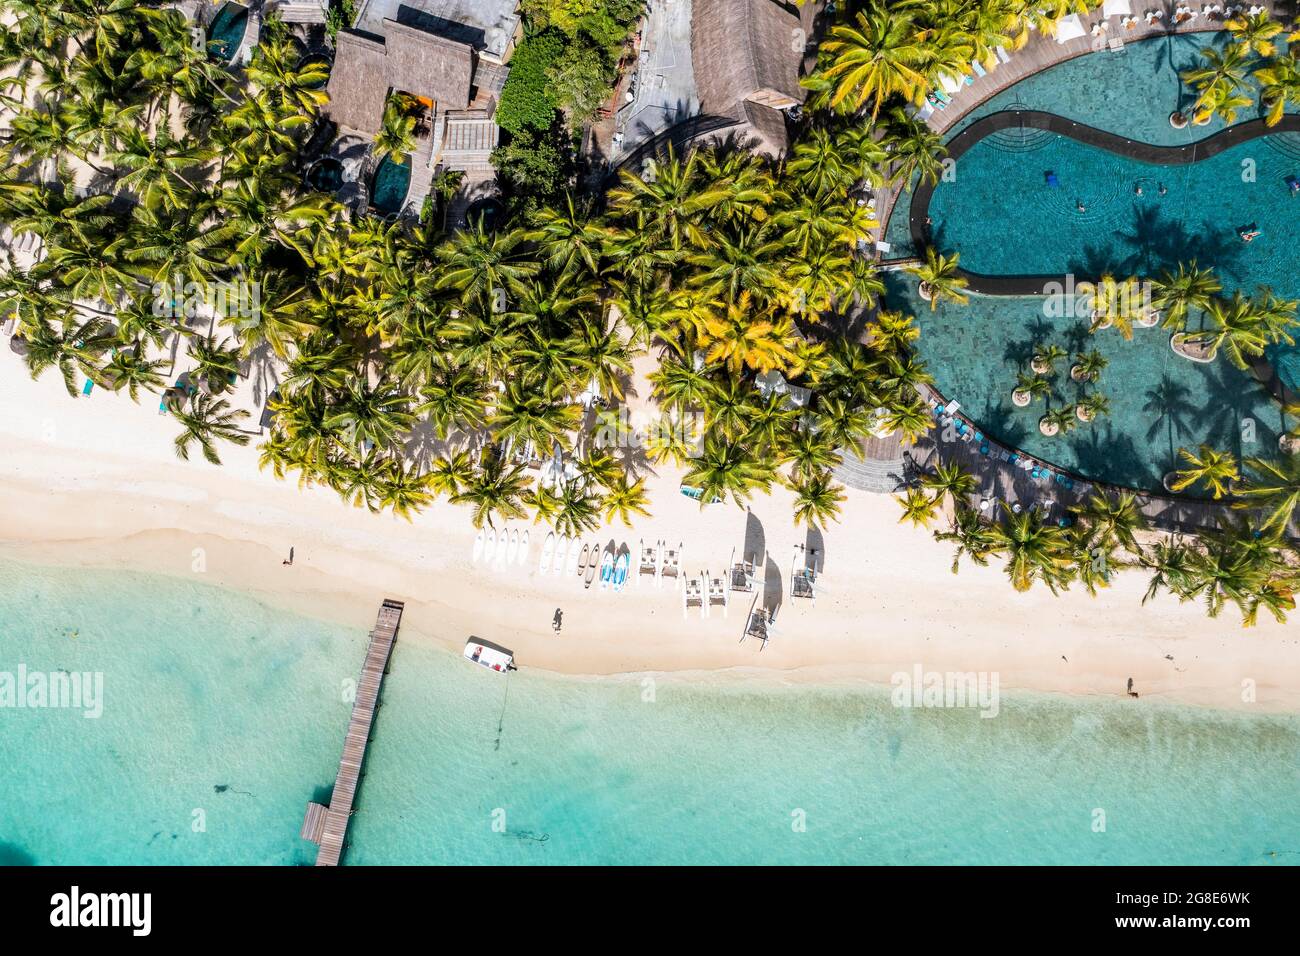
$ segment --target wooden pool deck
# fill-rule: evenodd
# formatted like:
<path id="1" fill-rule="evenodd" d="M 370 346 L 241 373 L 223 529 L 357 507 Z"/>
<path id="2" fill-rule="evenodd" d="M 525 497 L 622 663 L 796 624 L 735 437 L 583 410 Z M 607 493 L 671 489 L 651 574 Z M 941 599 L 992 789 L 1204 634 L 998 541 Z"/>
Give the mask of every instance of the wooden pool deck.
<path id="1" fill-rule="evenodd" d="M 329 807 L 314 802 L 308 804 L 300 836 L 319 844 L 316 866 L 337 866 L 341 862 L 349 819 L 353 809 L 382 682 L 396 638 L 404 607 L 402 602 L 384 600 L 370 638 L 345 739 L 339 767 Z"/>

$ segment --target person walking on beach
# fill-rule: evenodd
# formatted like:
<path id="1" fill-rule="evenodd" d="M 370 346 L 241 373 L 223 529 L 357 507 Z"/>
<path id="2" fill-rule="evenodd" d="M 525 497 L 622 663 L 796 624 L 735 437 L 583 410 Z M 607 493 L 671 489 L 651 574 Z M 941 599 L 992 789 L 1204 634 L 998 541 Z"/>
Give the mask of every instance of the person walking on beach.
<path id="1" fill-rule="evenodd" d="M 294 548 L 291 546 L 289 553 L 289 556 L 286 560 L 282 561 L 282 565 L 287 566 L 292 566 L 294 561 Z"/>
<path id="2" fill-rule="evenodd" d="M 558 607 L 555 611 L 553 618 L 552 625 L 554 631 L 557 635 L 561 632 L 563 612 Z"/>

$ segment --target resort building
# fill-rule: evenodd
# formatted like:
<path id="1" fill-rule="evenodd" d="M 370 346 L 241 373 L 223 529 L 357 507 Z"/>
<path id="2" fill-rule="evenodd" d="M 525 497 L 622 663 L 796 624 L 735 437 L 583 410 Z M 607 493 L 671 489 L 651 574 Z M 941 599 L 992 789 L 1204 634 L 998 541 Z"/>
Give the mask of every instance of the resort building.
<path id="1" fill-rule="evenodd" d="M 823 4 L 809 2 L 801 8 L 775 0 L 652 0 L 642 30 L 637 70 L 618 115 L 609 158 L 620 166 L 669 141 L 677 146 L 736 137 L 768 156 L 783 156 L 789 144 L 787 112 L 803 103 L 806 94 L 799 81 L 811 64 L 813 24 Z"/>
<path id="2" fill-rule="evenodd" d="M 463 170 L 467 188 L 494 178 L 489 156 L 500 138 L 493 114 L 508 71 L 507 62 L 521 31 L 515 0 L 366 0 L 353 27 L 337 34 L 335 57 L 328 88 L 330 99 L 326 112 L 339 127 L 341 138 L 351 135 L 372 141 L 383 125 L 385 104 L 391 93 L 405 93 L 419 101 L 424 110 L 415 127 L 417 146 L 410 159 L 409 185 L 399 207 L 417 214 L 434 176 L 440 170 Z"/>

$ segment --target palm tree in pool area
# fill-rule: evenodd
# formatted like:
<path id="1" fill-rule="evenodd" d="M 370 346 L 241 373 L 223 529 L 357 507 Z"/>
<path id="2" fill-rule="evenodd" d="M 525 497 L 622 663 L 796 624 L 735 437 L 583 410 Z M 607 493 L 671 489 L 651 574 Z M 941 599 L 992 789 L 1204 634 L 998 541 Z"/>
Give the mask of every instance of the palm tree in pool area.
<path id="1" fill-rule="evenodd" d="M 1057 361 L 1068 357 L 1069 352 L 1059 345 L 1050 345 L 1035 351 L 1031 358 L 1031 369 L 1036 375 L 1049 376 L 1055 374 Z"/>
<path id="2" fill-rule="evenodd" d="M 1142 316 L 1141 285 L 1134 276 L 1118 281 L 1112 274 L 1103 274 L 1093 288 L 1090 302 L 1091 316 L 1091 333 L 1113 327 L 1127 340 L 1132 340 L 1134 321 Z"/>
<path id="3" fill-rule="evenodd" d="M 1199 484 L 1209 490 L 1216 501 L 1233 492 L 1233 483 L 1239 480 L 1240 475 L 1235 457 L 1231 453 L 1219 451 L 1207 444 L 1202 444 L 1195 453 L 1184 447 L 1179 449 L 1179 456 L 1187 465 L 1173 472 L 1171 480 L 1168 476 L 1165 482 L 1170 491 L 1181 492 Z"/>
<path id="4" fill-rule="evenodd" d="M 1157 279 L 1153 280 L 1153 305 L 1164 312 L 1164 327 L 1173 331 L 1181 331 L 1185 329 L 1192 310 L 1204 311 L 1221 288 L 1221 283 L 1210 269 L 1200 268 L 1194 260 L 1189 263 L 1179 263 L 1177 273 L 1167 270 Z"/>
<path id="5" fill-rule="evenodd" d="M 1051 392 L 1051 384 L 1047 379 L 1029 374 L 1022 374 L 1018 377 L 1016 386 L 1012 393 L 1013 403 L 1020 407 L 1028 406 L 1036 398 L 1046 398 Z"/>
<path id="6" fill-rule="evenodd" d="M 229 402 L 197 391 L 190 395 L 188 403 L 175 396 L 168 398 L 168 408 L 184 429 L 174 442 L 174 450 L 179 458 L 189 460 L 191 444 L 198 444 L 205 459 L 216 466 L 222 464 L 215 446 L 218 440 L 242 446 L 248 444 L 250 437 L 238 428 L 237 423 L 248 417 L 248 412 L 241 409 L 231 410 Z"/>
<path id="7" fill-rule="evenodd" d="M 1203 331 L 1186 334 L 1186 341 L 1202 346 L 1208 356 L 1215 356 L 1222 348 L 1231 363 L 1239 369 L 1246 370 L 1249 366 L 1249 360 L 1262 355 L 1270 340 L 1270 328 L 1273 320 L 1265 313 L 1256 308 L 1253 302 L 1238 291 L 1229 299 L 1216 298 L 1211 300 L 1205 312 L 1208 328 Z"/>
<path id="8" fill-rule="evenodd" d="M 842 486 L 834 483 L 831 471 L 820 471 L 809 476 L 793 480 L 790 486 L 795 493 L 794 518 L 796 524 L 804 524 L 809 527 L 824 527 L 838 518 L 841 505 L 845 498 Z"/>
<path id="9" fill-rule="evenodd" d="M 969 300 L 968 296 L 962 291 L 968 283 L 967 279 L 959 273 L 959 254 L 955 253 L 950 257 L 944 256 L 931 246 L 926 248 L 926 257 L 923 263 L 908 267 L 908 271 L 917 276 L 920 281 L 920 295 L 929 302 L 932 311 L 936 310 L 939 302 L 946 299 L 958 304 L 966 304 Z"/>
<path id="10" fill-rule="evenodd" d="M 375 137 L 373 148 L 376 159 L 388 158 L 393 163 L 403 165 L 416 146 L 415 131 L 416 119 L 410 112 L 408 101 L 397 95 L 391 95 L 385 105 L 381 126 Z"/>
<path id="11" fill-rule="evenodd" d="M 1231 35 L 1234 45 L 1247 53 L 1254 53 L 1266 61 L 1274 56 L 1277 45 L 1275 40 L 1284 30 L 1283 25 L 1273 20 L 1268 10 L 1255 14 L 1249 14 L 1244 11 L 1225 21 L 1224 26 Z"/>
<path id="12" fill-rule="evenodd" d="M 1289 455 L 1279 459 L 1248 458 L 1244 460 L 1244 464 L 1251 474 L 1236 491 L 1242 500 L 1234 503 L 1234 507 L 1243 508 L 1259 507 L 1268 511 L 1262 529 L 1274 529 L 1284 533 L 1289 526 L 1296 509 L 1300 504 L 1300 456 Z"/>
<path id="13" fill-rule="evenodd" d="M 1041 418 L 1039 424 L 1040 432 L 1049 437 L 1070 432 L 1077 425 L 1079 420 L 1075 411 L 1075 407 L 1071 405 L 1061 405 L 1046 412 Z"/>
<path id="14" fill-rule="evenodd" d="M 1211 46 L 1204 47 L 1201 53 L 1205 65 L 1183 72 L 1182 79 L 1198 91 L 1198 97 L 1194 104 L 1195 122 L 1204 123 L 1217 114 L 1230 124 L 1235 122 L 1238 110 L 1252 106 L 1253 100 L 1243 92 L 1248 83 L 1250 54 L 1240 45 L 1231 45 L 1221 51 Z"/>
<path id="15" fill-rule="evenodd" d="M 1085 423 L 1094 421 L 1098 418 L 1109 415 L 1110 405 L 1108 398 L 1100 392 L 1092 392 L 1079 399 L 1074 408 L 1076 417 Z"/>
<path id="16" fill-rule="evenodd" d="M 1071 376 L 1074 380 L 1084 382 L 1097 382 L 1102 372 L 1109 363 L 1107 358 L 1098 351 L 1094 349 L 1087 352 L 1076 355 L 1076 360 L 1071 369 Z"/>
<path id="17" fill-rule="evenodd" d="M 827 105 L 845 112 L 855 112 L 870 104 L 873 125 L 881 105 L 897 95 L 916 103 L 921 101 L 928 79 L 921 71 L 925 60 L 924 42 L 909 12 L 873 5 L 871 9 L 858 12 L 852 22 L 838 24 L 831 29 L 829 38 L 820 46 L 824 64 L 819 78 L 829 85 L 818 93 L 823 95 Z"/>
<path id="18" fill-rule="evenodd" d="M 1289 52 L 1266 61 L 1254 74 L 1255 80 L 1259 84 L 1261 105 L 1265 108 L 1265 121 L 1268 126 L 1275 126 L 1282 118 L 1288 108 L 1300 105 L 1300 62 L 1294 52 Z"/>

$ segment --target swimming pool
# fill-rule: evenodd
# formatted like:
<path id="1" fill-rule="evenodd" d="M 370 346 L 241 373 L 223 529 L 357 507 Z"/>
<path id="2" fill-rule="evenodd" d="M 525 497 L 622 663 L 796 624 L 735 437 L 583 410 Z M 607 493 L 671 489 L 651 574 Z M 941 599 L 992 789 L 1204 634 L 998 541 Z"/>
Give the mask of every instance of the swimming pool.
<path id="1" fill-rule="evenodd" d="M 962 268 L 981 276 L 1006 277 L 1116 274 L 1150 276 L 1193 258 L 1217 272 L 1227 292 L 1267 285 L 1286 298 L 1300 298 L 1294 251 L 1300 238 L 1300 196 L 1293 196 L 1286 177 L 1300 177 L 1300 134 L 1275 132 L 1229 146 L 1208 157 L 1194 155 L 1198 146 L 1225 128 L 1221 121 L 1174 131 L 1168 113 L 1190 102 L 1177 73 L 1191 66 L 1200 47 L 1223 39 L 1204 34 L 1131 43 L 1123 54 L 1093 53 L 1050 68 L 993 97 L 953 127 L 949 141 L 969 127 L 974 141 L 956 160 L 954 179 L 937 184 L 928 202 L 931 241 L 945 253 L 960 252 Z M 885 302 L 917 315 L 922 333 L 918 348 L 939 388 L 991 436 L 1079 475 L 1144 490 L 1161 491 L 1163 475 L 1177 464 L 1177 450 L 1206 442 L 1241 456 L 1276 457 L 1278 434 L 1290 425 L 1264 385 L 1223 358 L 1207 364 L 1193 363 L 1171 352 L 1168 329 L 1135 329 L 1131 342 L 1111 329 L 1089 335 L 1087 319 L 1050 315 L 1041 296 L 974 294 L 968 306 L 941 304 L 933 312 L 917 293 L 915 279 L 902 272 L 887 275 Z M 1060 127 L 986 130 L 1017 111 L 1038 110 L 1145 145 L 1190 149 L 1187 162 L 1144 161 L 1145 149 L 1105 149 L 1060 132 Z M 1016 408 L 1010 396 L 1035 349 L 1052 345 L 1069 350 L 1046 398 Z M 1110 414 L 1055 437 L 1042 436 L 1037 423 L 1047 410 L 1071 404 L 1093 390 L 1107 397 Z M 897 202 L 885 233 L 896 257 L 915 255 L 909 193 Z M 1076 354 L 1096 349 L 1109 363 L 1096 386 L 1080 386 L 1067 373 Z M 1300 348 L 1279 346 L 1268 353 L 1284 382 L 1300 381 Z M 1237 229 L 1253 223 L 1262 234 L 1250 243 L 1241 242 Z"/>
<path id="2" fill-rule="evenodd" d="M 411 174 L 411 160 L 408 156 L 401 165 L 396 163 L 386 156 L 380 163 L 373 178 L 371 200 L 372 205 L 381 213 L 386 215 L 396 213 L 400 211 L 409 190 Z"/>
<path id="3" fill-rule="evenodd" d="M 1267 135 L 1235 145 L 1210 158 L 1174 166 L 1146 162 L 1041 129 L 1010 129 L 986 135 L 956 160 L 953 180 L 936 186 L 928 208 L 934 245 L 946 253 L 961 252 L 961 267 L 980 275 L 998 276 L 1072 273 L 1092 279 L 1104 272 L 1148 277 L 1192 259 L 1216 272 L 1227 291 L 1264 285 L 1291 299 L 1300 294 L 1294 251 L 1300 238 L 1300 198 L 1287 182 L 1300 179 L 1300 153 L 1278 135 Z M 1249 243 L 1240 240 L 1238 230 L 1253 224 L 1261 234 Z"/>
<path id="4" fill-rule="evenodd" d="M 232 61 L 247 29 L 249 11 L 247 7 L 228 1 L 218 11 L 208 27 L 208 49 L 210 54 L 219 61 L 227 63 Z"/>

